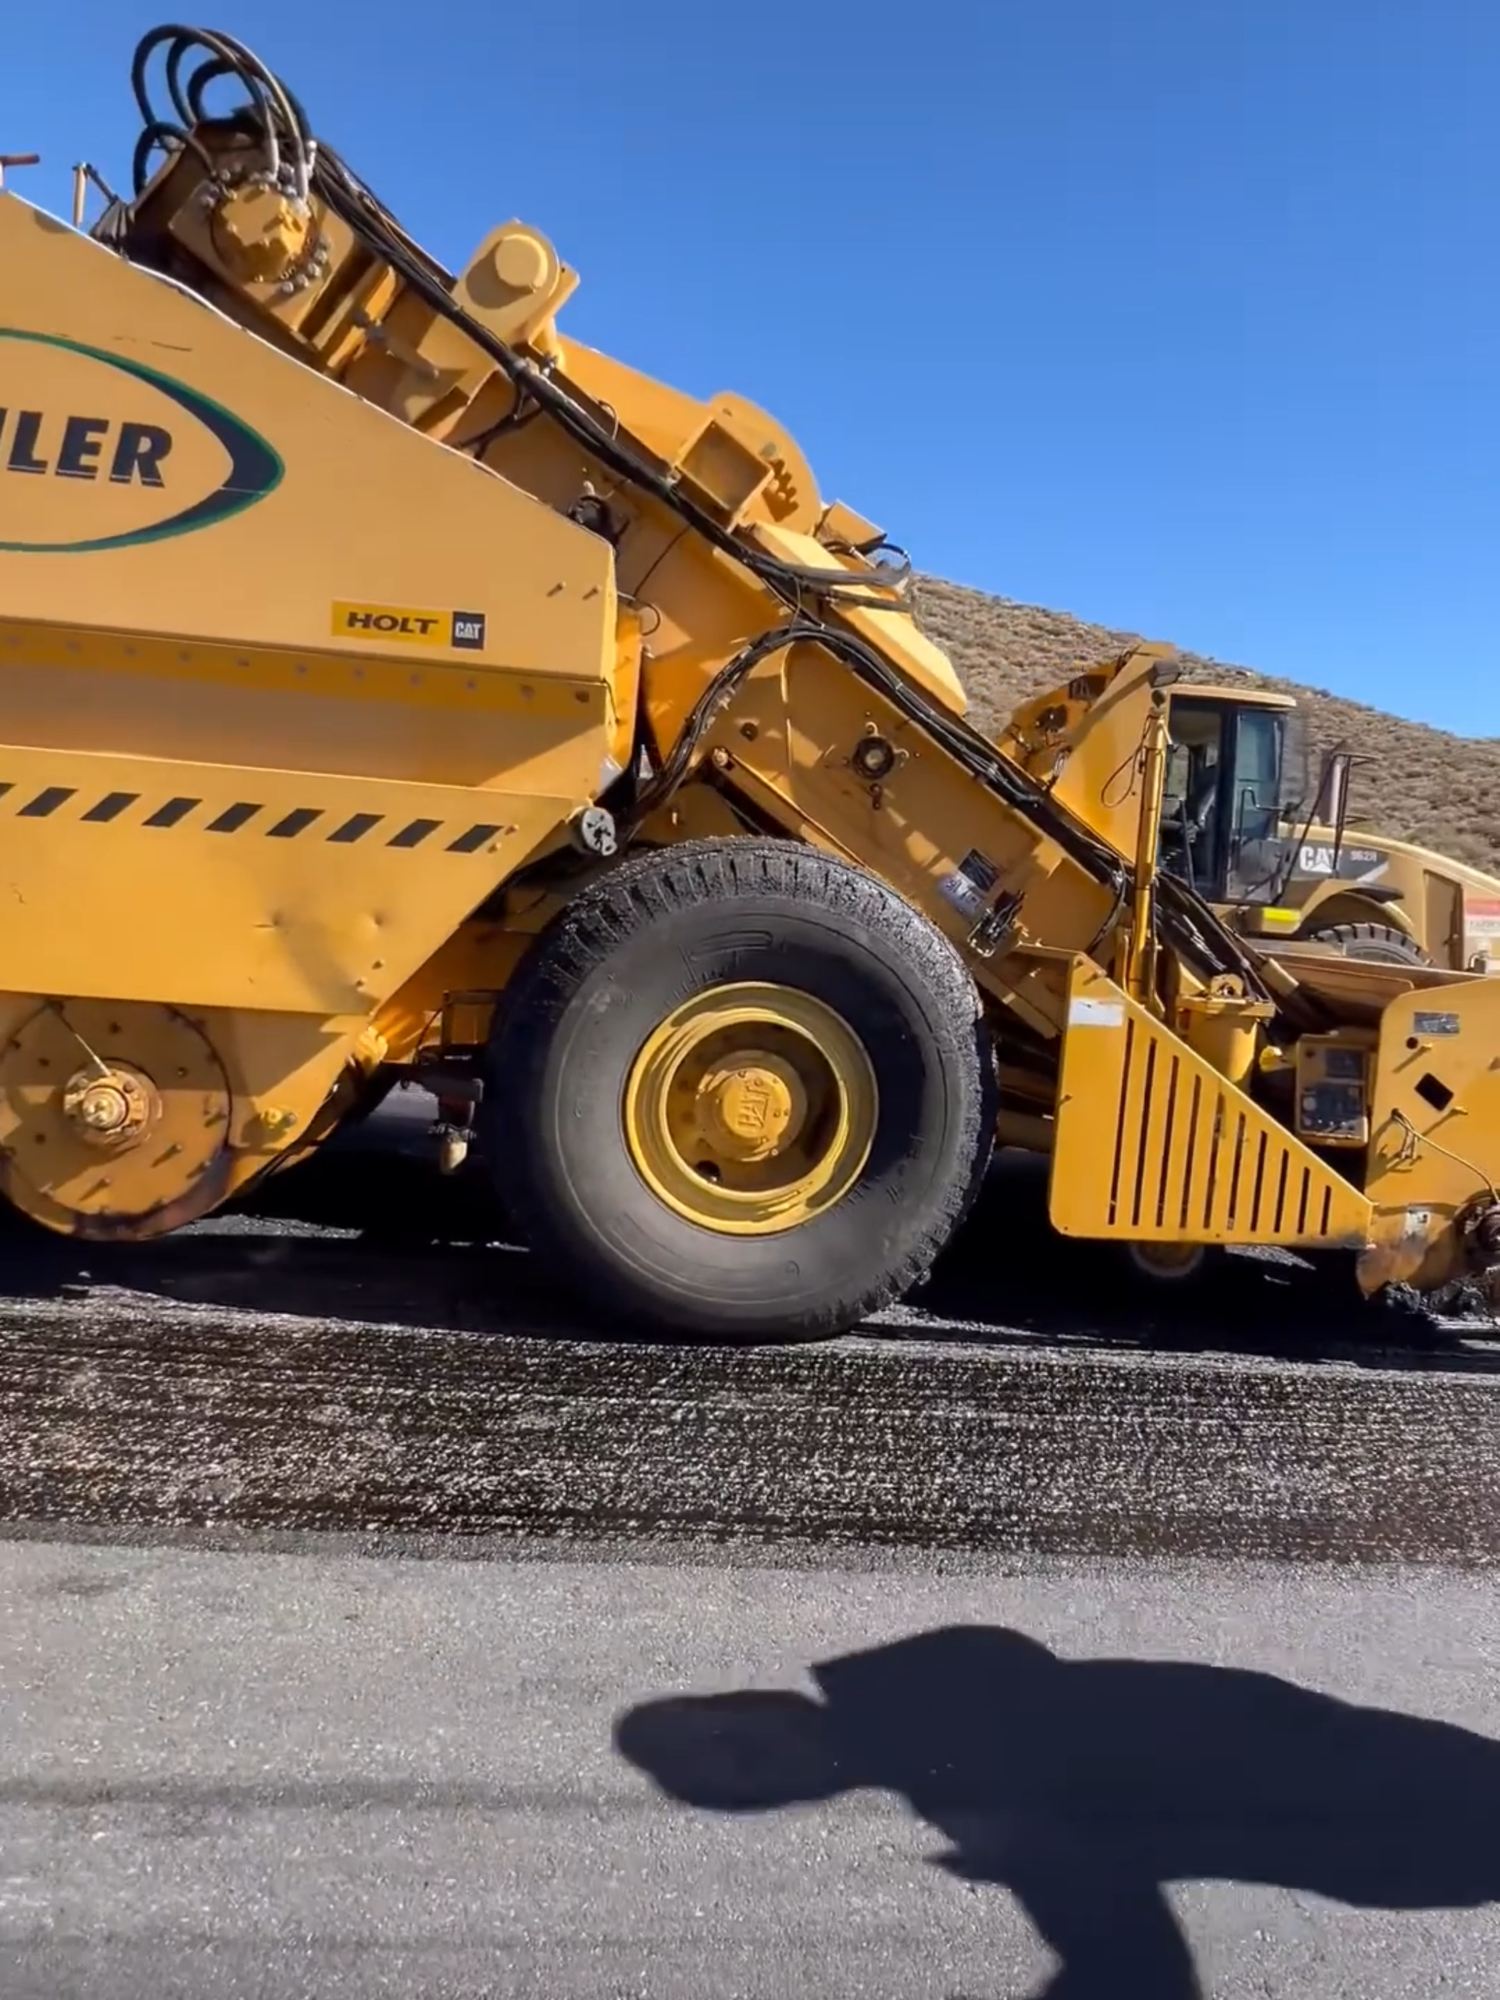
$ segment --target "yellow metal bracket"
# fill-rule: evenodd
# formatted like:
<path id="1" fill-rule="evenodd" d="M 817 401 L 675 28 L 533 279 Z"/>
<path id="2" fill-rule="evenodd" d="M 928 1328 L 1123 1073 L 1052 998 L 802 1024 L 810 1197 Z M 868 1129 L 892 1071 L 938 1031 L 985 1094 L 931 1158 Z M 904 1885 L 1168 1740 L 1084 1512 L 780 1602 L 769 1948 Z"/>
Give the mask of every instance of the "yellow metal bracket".
<path id="1" fill-rule="evenodd" d="M 1064 1235 L 1150 1242 L 1267 1243 L 1314 1248 L 1361 1248 L 1368 1240 L 1372 1206 L 1359 1191 L 1085 958 L 1072 960 L 1050 1184 L 1050 1219 Z"/>

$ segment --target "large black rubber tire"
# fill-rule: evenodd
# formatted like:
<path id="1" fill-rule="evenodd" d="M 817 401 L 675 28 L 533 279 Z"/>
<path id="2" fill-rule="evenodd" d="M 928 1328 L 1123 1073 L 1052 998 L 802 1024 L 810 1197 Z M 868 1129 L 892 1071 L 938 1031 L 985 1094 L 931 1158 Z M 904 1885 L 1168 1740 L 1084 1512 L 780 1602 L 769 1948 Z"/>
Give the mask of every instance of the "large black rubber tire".
<path id="1" fill-rule="evenodd" d="M 954 948 L 918 911 L 869 874 L 791 842 L 732 839 L 686 843 L 629 860 L 582 890 L 532 948 L 503 1000 L 488 1056 L 483 1145 L 500 1197 L 549 1272 L 612 1322 L 721 1340 L 801 1340 L 835 1336 L 899 1298 L 924 1277 L 976 1198 L 992 1150 L 996 1103 L 993 1050 L 972 980 Z M 668 1012 L 704 988 L 756 979 L 802 989 L 837 1010 L 864 1045 L 877 1073 L 879 1103 L 873 1142 L 861 1177 L 841 1201 L 799 1228 L 762 1236 L 727 1235 L 692 1223 L 661 1202 L 634 1168 L 620 1112 L 627 1076 L 641 1044 Z"/>
<path id="2" fill-rule="evenodd" d="M 1406 934 L 1393 927 L 1371 922 L 1361 921 L 1326 926 L 1301 934 L 1306 941 L 1318 943 L 1330 951 L 1351 957 L 1379 962 L 1429 966 L 1434 962 Z"/>

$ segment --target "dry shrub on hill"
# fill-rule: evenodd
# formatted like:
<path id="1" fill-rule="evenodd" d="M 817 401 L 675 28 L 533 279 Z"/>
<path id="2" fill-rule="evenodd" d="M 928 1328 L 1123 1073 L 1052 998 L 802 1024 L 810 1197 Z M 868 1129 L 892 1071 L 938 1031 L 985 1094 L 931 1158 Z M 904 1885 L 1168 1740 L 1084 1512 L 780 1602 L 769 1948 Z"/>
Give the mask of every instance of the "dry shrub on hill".
<path id="1" fill-rule="evenodd" d="M 1306 711 L 1315 754 L 1343 742 L 1361 760 L 1354 768 L 1350 817 L 1385 833 L 1414 841 L 1461 861 L 1500 873 L 1500 739 L 1464 738 L 1338 697 L 1181 650 L 1190 678 L 1245 682 L 1293 695 Z M 917 621 L 948 651 L 969 692 L 974 722 L 991 732 L 1018 701 L 1066 678 L 1078 664 L 1097 660 L 1142 636 L 1103 628 L 1064 614 L 999 598 L 926 576 L 916 584 Z"/>

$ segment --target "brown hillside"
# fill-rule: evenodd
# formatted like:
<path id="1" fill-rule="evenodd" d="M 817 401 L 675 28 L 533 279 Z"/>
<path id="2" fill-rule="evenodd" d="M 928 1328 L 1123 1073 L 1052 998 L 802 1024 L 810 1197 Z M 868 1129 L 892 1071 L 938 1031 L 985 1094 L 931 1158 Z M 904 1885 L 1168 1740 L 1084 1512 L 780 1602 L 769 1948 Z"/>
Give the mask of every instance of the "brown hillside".
<path id="1" fill-rule="evenodd" d="M 1181 656 L 1191 678 L 1242 681 L 1294 695 L 1307 714 L 1316 753 L 1342 742 L 1361 759 L 1352 772 L 1351 819 L 1500 874 L 1500 739 L 1467 739 L 1330 695 L 1183 650 Z M 1128 634 L 925 576 L 915 585 L 918 622 L 949 653 L 969 692 L 974 722 L 991 731 L 1019 700 L 1065 679 L 1079 664 L 1095 661 L 1142 636 L 1170 640 L 1168 634 Z"/>

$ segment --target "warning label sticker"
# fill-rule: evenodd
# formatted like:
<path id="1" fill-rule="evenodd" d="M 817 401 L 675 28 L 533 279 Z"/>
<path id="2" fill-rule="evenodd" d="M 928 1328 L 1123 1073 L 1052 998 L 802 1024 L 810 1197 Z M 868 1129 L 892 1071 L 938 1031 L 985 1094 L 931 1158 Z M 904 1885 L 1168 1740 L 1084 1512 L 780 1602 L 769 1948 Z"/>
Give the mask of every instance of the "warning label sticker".
<path id="1" fill-rule="evenodd" d="M 940 894 L 966 917 L 977 920 L 984 912 L 998 878 L 998 868 L 977 850 L 970 850 L 953 871 L 940 878 L 938 885 Z"/>

